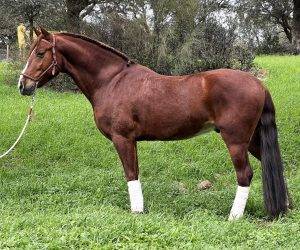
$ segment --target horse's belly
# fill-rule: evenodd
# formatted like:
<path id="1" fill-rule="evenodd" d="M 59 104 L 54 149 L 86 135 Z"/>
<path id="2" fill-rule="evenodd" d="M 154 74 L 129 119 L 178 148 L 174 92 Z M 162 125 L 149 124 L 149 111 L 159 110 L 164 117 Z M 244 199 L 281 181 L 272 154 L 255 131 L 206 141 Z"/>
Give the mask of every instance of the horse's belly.
<path id="1" fill-rule="evenodd" d="M 195 134 L 193 135 L 196 136 L 200 135 L 206 133 L 207 133 L 211 131 L 216 129 L 215 124 L 212 122 L 207 122 L 205 123 L 204 124 L 202 128 L 201 126 L 201 129 Z"/>
<path id="2" fill-rule="evenodd" d="M 170 137 L 171 141 L 173 139 L 185 139 L 197 136 L 202 134 L 207 133 L 215 129 L 215 126 L 213 122 L 207 121 L 198 127 L 196 126 L 191 126 L 183 127 L 176 133 Z"/>
<path id="3" fill-rule="evenodd" d="M 149 133 L 145 133 L 138 138 L 140 140 L 178 140 L 190 138 L 209 132 L 215 129 L 215 127 L 214 123 L 210 121 L 207 121 L 203 123 L 188 123 L 182 124 L 179 126 L 174 126 L 168 127 L 158 125 L 157 127 L 150 132 L 149 130 Z"/>

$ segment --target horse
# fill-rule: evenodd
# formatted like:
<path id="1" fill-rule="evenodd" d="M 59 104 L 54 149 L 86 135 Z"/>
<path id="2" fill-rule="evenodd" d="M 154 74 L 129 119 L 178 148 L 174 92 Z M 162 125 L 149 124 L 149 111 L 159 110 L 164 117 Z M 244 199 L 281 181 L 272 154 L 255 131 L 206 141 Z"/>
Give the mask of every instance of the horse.
<path id="1" fill-rule="evenodd" d="M 271 219 L 287 212 L 288 208 L 288 199 L 283 166 L 280 154 L 275 116 L 275 108 L 270 94 L 266 87 L 255 77 L 247 72 L 229 69 L 219 69 L 181 76 L 167 76 L 159 74 L 131 60 L 123 53 L 105 44 L 82 35 L 62 32 L 53 34 L 44 29 L 35 29 L 37 39 L 31 48 L 26 65 L 20 76 L 18 85 L 21 95 L 32 95 L 35 91 L 60 73 L 67 73 L 73 80 L 92 105 L 95 123 L 100 132 L 113 143 L 123 166 L 128 187 L 131 213 L 144 213 L 144 203 L 141 183 L 139 177 L 137 146 L 138 141 L 160 140 L 161 141 L 186 139 L 202 133 L 214 130 L 220 134 L 226 145 L 236 172 L 237 184 L 236 194 L 229 215 L 229 220 L 237 220 L 243 216 L 249 193 L 253 172 L 249 163 L 248 152 L 261 162 L 264 200 L 266 210 Z"/>

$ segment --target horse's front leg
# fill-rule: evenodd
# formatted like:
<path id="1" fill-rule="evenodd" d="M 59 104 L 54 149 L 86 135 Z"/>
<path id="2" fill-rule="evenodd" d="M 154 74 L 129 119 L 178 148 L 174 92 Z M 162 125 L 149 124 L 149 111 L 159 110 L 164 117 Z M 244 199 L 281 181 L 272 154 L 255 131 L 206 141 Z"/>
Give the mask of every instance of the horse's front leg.
<path id="1" fill-rule="evenodd" d="M 127 178 L 128 189 L 131 206 L 131 211 L 134 213 L 142 213 L 144 208 L 143 203 L 143 196 L 142 191 L 141 184 L 138 178 L 139 171 L 138 167 L 137 152 L 137 145 L 136 141 L 126 138 L 120 135 L 113 135 L 112 140 L 121 160 L 124 169 L 126 180 Z"/>

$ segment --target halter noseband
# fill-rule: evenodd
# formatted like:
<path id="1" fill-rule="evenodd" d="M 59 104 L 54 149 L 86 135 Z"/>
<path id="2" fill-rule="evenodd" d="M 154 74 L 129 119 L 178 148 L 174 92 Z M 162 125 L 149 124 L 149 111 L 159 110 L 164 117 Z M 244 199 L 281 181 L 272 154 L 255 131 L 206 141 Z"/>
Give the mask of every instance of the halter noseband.
<path id="1" fill-rule="evenodd" d="M 56 68 L 58 68 L 56 53 L 55 46 L 56 44 L 55 35 L 53 35 L 53 43 L 50 42 L 46 40 L 43 40 L 47 42 L 51 45 L 52 49 L 52 63 L 43 71 L 41 75 L 36 78 L 37 77 L 33 77 L 24 73 L 21 73 L 21 75 L 27 78 L 36 82 L 39 82 L 44 75 L 48 72 L 48 70 L 52 68 L 52 75 L 55 75 L 56 72 Z"/>

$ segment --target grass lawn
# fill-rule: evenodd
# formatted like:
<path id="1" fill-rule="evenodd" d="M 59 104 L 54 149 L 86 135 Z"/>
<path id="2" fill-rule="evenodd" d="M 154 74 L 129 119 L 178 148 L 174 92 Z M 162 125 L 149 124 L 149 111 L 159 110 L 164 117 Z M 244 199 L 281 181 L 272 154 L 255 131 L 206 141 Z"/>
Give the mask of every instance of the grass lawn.
<path id="1" fill-rule="evenodd" d="M 273 97 L 277 110 L 277 119 L 281 149 L 286 169 L 286 175 L 295 207 L 286 217 L 273 221 L 267 221 L 262 199 L 261 168 L 259 162 L 251 157 L 251 161 L 254 171 L 254 177 L 244 219 L 236 222 L 228 222 L 227 218 L 234 198 L 236 186 L 235 172 L 224 144 L 217 133 L 206 134 L 189 140 L 174 142 L 139 142 L 139 158 L 144 196 L 148 213 L 141 215 L 134 215 L 129 212 L 129 204 L 126 185 L 121 165 L 112 144 L 99 133 L 94 124 L 91 107 L 83 95 L 68 93 L 57 93 L 44 89 L 39 89 L 35 111 L 36 115 L 25 136 L 14 152 L 6 158 L 0 160 L 0 249 L 11 248 L 43 249 L 130 248 L 210 248 L 287 248 L 300 249 L 300 173 L 299 169 L 300 151 L 300 56 L 265 56 L 256 58 L 256 64 L 268 71 L 265 82 Z M 3 63 L 0 67 L 0 154 L 10 146 L 24 124 L 30 99 L 19 95 L 16 87 L 4 85 L 3 73 L 6 69 Z M 197 182 L 208 179 L 213 183 L 213 188 L 203 191 L 197 191 Z M 187 190 L 183 193 L 182 184 Z"/>

